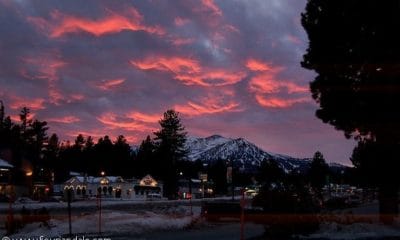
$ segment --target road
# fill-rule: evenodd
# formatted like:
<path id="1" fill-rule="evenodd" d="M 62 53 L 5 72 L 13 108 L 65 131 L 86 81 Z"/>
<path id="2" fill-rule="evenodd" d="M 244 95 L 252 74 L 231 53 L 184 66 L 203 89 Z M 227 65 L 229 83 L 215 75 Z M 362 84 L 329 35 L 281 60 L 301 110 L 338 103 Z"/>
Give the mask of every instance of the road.
<path id="1" fill-rule="evenodd" d="M 209 240 L 213 239 L 224 240 L 229 240 L 240 239 L 240 223 L 220 223 L 218 224 L 208 224 L 194 227 L 196 228 L 189 229 L 170 231 L 165 231 L 146 233 L 139 236 L 135 235 L 126 234 L 117 236 L 106 236 L 114 240 L 151 240 L 155 239 L 164 240 Z M 262 236 L 265 228 L 261 225 L 252 224 L 248 223 L 249 224 L 245 224 L 244 231 L 244 235 L 245 239 L 259 239 L 258 237 Z"/>

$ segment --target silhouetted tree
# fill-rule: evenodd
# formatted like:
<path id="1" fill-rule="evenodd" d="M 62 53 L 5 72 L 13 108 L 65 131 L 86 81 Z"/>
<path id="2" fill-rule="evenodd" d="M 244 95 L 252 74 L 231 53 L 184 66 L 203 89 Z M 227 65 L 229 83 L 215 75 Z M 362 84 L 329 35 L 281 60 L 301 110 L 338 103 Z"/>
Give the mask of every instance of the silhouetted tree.
<path id="1" fill-rule="evenodd" d="M 136 163 L 136 169 L 137 167 L 136 175 L 139 176 L 143 176 L 150 173 L 151 174 L 155 177 L 160 177 L 162 169 L 158 169 L 157 167 L 153 166 L 152 166 L 155 161 L 155 157 L 156 157 L 155 153 L 156 147 L 154 142 L 149 135 L 148 135 L 145 140 L 143 140 L 138 150 L 135 163 Z"/>
<path id="2" fill-rule="evenodd" d="M 324 122 L 333 125 L 336 129 L 344 131 L 346 137 L 353 137 L 361 141 L 370 141 L 379 146 L 375 148 L 379 153 L 374 161 L 379 162 L 380 167 L 376 169 L 377 179 L 380 190 L 380 204 L 381 220 L 391 222 L 393 218 L 383 218 L 384 214 L 398 214 L 397 193 L 400 181 L 396 178 L 399 167 L 398 155 L 400 138 L 400 114 L 398 110 L 400 99 L 400 72 L 398 67 L 400 63 L 400 36 L 396 31 L 400 26 L 400 1 L 389 0 L 384 2 L 375 0 L 360 1 L 348 0 L 337 0 L 333 1 L 319 0 L 309 0 L 305 12 L 302 16 L 302 24 L 309 36 L 309 47 L 302 63 L 303 67 L 313 70 L 318 74 L 311 84 L 312 96 L 320 106 L 315 115 Z M 359 166 L 363 165 L 365 160 L 359 159 Z"/>
<path id="3" fill-rule="evenodd" d="M 218 160 L 214 162 L 209 164 L 207 167 L 208 177 L 214 182 L 215 192 L 217 194 L 226 194 L 228 186 L 227 181 L 227 167 L 226 160 L 218 159 Z"/>
<path id="4" fill-rule="evenodd" d="M 351 158 L 353 164 L 361 174 L 360 173 L 361 182 L 366 184 L 370 186 L 375 186 L 380 176 L 377 176 L 376 172 L 380 167 L 380 163 L 375 159 L 379 159 L 379 153 L 378 146 L 375 142 L 367 140 L 360 140 L 357 145 L 354 149 Z"/>
<path id="5" fill-rule="evenodd" d="M 131 156 L 131 148 L 127 142 L 126 138 L 122 135 L 119 135 L 115 141 L 114 144 L 114 158 L 109 160 L 114 162 L 113 167 L 115 170 L 115 174 L 118 175 L 125 177 L 132 177 L 133 173 L 133 167 L 134 169 L 133 162 Z"/>
<path id="6" fill-rule="evenodd" d="M 186 133 L 178 113 L 173 110 L 167 110 L 164 114 L 163 118 L 159 122 L 161 129 L 154 133 L 156 137 L 155 139 L 157 143 L 157 158 L 159 163 L 156 167 L 162 170 L 162 178 L 164 182 L 164 193 L 166 197 L 173 198 L 176 196 L 177 190 L 177 180 L 178 176 L 176 165 L 177 167 L 177 162 L 186 159 L 187 151 L 185 148 L 186 137 Z"/>
<path id="7" fill-rule="evenodd" d="M 83 135 L 82 134 L 78 134 L 78 136 L 76 137 L 74 146 L 77 150 L 82 151 L 85 145 L 85 139 Z"/>
<path id="8" fill-rule="evenodd" d="M 113 144 L 109 137 L 107 135 L 102 138 L 99 138 L 97 143 L 94 148 L 95 153 L 96 165 L 92 167 L 97 170 L 96 171 L 95 175 L 98 175 L 101 171 L 105 171 L 107 175 L 111 175 L 114 174 L 113 169 Z"/>
<path id="9" fill-rule="evenodd" d="M 329 172 L 329 167 L 324 158 L 321 152 L 317 151 L 314 155 L 311 164 L 310 168 L 308 173 L 310 182 L 312 187 L 319 192 L 321 192 L 323 186 L 327 183 L 327 179 Z"/>
<path id="10" fill-rule="evenodd" d="M 88 136 L 85 143 L 85 149 L 89 149 L 93 148 L 94 144 L 95 145 L 92 137 L 90 136 Z"/>
<path id="11" fill-rule="evenodd" d="M 257 180 L 264 184 L 268 185 L 274 182 L 280 182 L 284 180 L 285 174 L 283 170 L 277 163 L 277 162 L 271 159 L 264 159 L 261 163 L 258 174 L 257 175 Z"/>
<path id="12" fill-rule="evenodd" d="M 57 135 L 58 134 L 53 133 L 48 140 L 47 145 L 45 149 L 44 156 L 44 163 L 45 167 L 48 167 L 54 169 L 56 166 L 56 162 L 59 154 L 60 146 L 59 139 Z"/>

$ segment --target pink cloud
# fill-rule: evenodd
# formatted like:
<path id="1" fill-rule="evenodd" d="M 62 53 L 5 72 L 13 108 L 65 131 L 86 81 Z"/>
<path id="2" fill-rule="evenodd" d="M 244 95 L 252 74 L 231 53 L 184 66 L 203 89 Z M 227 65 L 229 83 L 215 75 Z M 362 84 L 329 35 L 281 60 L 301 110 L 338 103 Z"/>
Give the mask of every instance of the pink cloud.
<path id="1" fill-rule="evenodd" d="M 12 114 L 11 116 L 10 114 L 10 119 L 14 122 L 20 122 L 21 120 L 20 121 L 20 117 L 21 116 L 17 115 Z M 35 118 L 36 114 L 34 113 L 30 113 L 28 117 L 28 120 L 33 120 Z"/>
<path id="2" fill-rule="evenodd" d="M 204 8 L 210 11 L 214 14 L 220 16 L 222 16 L 222 12 L 220 8 L 215 4 L 214 0 L 201 0 L 201 2 Z"/>
<path id="3" fill-rule="evenodd" d="M 183 18 L 179 17 L 176 17 L 174 20 L 175 25 L 180 27 L 185 25 L 189 23 L 191 21 L 188 19 Z"/>
<path id="4" fill-rule="evenodd" d="M 110 90 L 124 83 L 126 79 L 122 78 L 117 78 L 119 79 L 104 80 L 100 83 L 96 84 L 96 86 L 100 89 L 105 91 Z"/>
<path id="5" fill-rule="evenodd" d="M 205 87 L 220 86 L 232 85 L 239 82 L 247 75 L 243 72 L 231 72 L 222 69 L 218 70 L 209 69 L 197 74 L 177 74 L 174 78 L 182 82 L 186 85 L 197 85 Z"/>
<path id="6" fill-rule="evenodd" d="M 229 71 L 224 69 L 220 69 L 206 68 L 200 65 L 198 61 L 190 58 L 176 57 L 151 57 L 141 61 L 134 60 L 130 61 L 133 66 L 142 70 L 148 70 L 169 71 L 174 74 L 174 79 L 181 81 L 184 85 L 197 85 L 206 87 L 231 85 L 239 82 L 247 75 L 242 71 Z"/>
<path id="7" fill-rule="evenodd" d="M 80 94 L 72 94 L 71 93 L 70 98 L 75 101 L 80 101 L 84 99 L 86 97 L 84 95 Z"/>
<path id="8" fill-rule="evenodd" d="M 131 118 L 136 121 L 138 121 L 148 123 L 157 123 L 161 118 L 161 114 L 147 114 L 139 112 L 131 112 L 126 115 L 126 117 Z"/>
<path id="9" fill-rule="evenodd" d="M 307 98 L 303 97 L 304 98 L 291 99 L 287 99 L 275 97 L 266 97 L 262 95 L 256 95 L 256 101 L 262 106 L 268 108 L 288 108 L 294 105 L 295 104 L 308 102 L 311 101 Z"/>
<path id="10" fill-rule="evenodd" d="M 12 96 L 11 99 L 10 108 L 14 110 L 19 110 L 25 107 L 29 108 L 31 110 L 37 110 L 44 109 L 46 108 L 44 104 L 45 104 L 45 99 L 41 98 L 39 98 L 29 99 L 16 96 Z"/>
<path id="11" fill-rule="evenodd" d="M 287 40 L 292 43 L 295 44 L 299 45 L 300 44 L 302 43 L 302 40 L 299 38 L 293 35 L 289 35 L 291 34 L 287 35 Z"/>
<path id="12" fill-rule="evenodd" d="M 173 38 L 171 41 L 173 45 L 178 46 L 188 45 L 194 43 L 195 41 L 195 39 L 193 38 Z"/>
<path id="13" fill-rule="evenodd" d="M 190 101 L 185 104 L 180 104 L 173 107 L 179 112 L 186 116 L 191 117 L 201 115 L 212 114 L 216 114 L 230 112 L 238 112 L 244 110 L 240 108 L 240 104 L 231 100 L 225 102 L 221 97 L 215 96 L 209 96 L 209 97 L 201 99 L 200 103 Z"/>
<path id="14" fill-rule="evenodd" d="M 142 70 L 153 70 L 151 69 L 162 71 L 170 71 L 174 73 L 186 72 L 189 73 L 196 73 L 200 72 L 201 68 L 199 62 L 195 60 L 190 58 L 176 57 L 153 57 L 140 61 L 129 61 L 132 65 Z"/>
<path id="15" fill-rule="evenodd" d="M 258 60 L 253 59 L 249 59 L 246 64 L 246 67 L 250 70 L 258 73 L 250 79 L 249 84 L 249 90 L 256 95 L 255 96 L 257 103 L 263 107 L 270 108 L 287 108 L 292 106 L 297 103 L 301 103 L 309 101 L 308 98 L 296 96 L 286 99 L 276 96 L 283 93 L 290 94 L 303 94 L 308 92 L 308 88 L 304 86 L 301 86 L 289 81 L 280 79 L 278 74 L 285 69 L 279 66 L 275 66 Z"/>
<path id="16" fill-rule="evenodd" d="M 70 33 L 86 32 L 94 35 L 98 37 L 107 34 L 114 34 L 123 31 L 144 31 L 152 34 L 156 34 L 160 35 L 164 34 L 164 30 L 158 26 L 148 26 L 143 23 L 143 16 L 134 8 L 132 7 L 126 10 L 126 16 L 109 11 L 108 10 L 108 15 L 102 18 L 94 19 L 90 19 L 83 17 L 75 16 L 64 14 L 58 11 L 53 11 L 51 15 L 52 18 L 49 22 L 41 18 L 33 17 L 28 17 L 27 20 L 41 30 L 45 32 L 47 31 L 50 37 L 57 38 Z"/>
<path id="17" fill-rule="evenodd" d="M 31 70 L 32 72 L 30 76 L 28 76 L 27 70 L 23 69 L 21 72 L 22 76 L 27 77 L 31 79 L 40 79 L 48 81 L 48 86 L 49 102 L 54 104 L 59 105 L 61 101 L 65 99 L 63 95 L 57 86 L 57 81 L 59 80 L 58 71 L 67 65 L 66 61 L 59 60 L 58 54 L 55 52 L 51 52 L 46 54 L 40 54 L 34 57 L 27 57 L 22 59 L 23 64 L 27 67 L 32 68 Z"/>
<path id="18" fill-rule="evenodd" d="M 104 124 L 107 127 L 111 129 L 121 129 L 131 131 L 151 131 L 151 129 L 146 125 L 142 123 L 136 122 L 126 118 L 117 116 L 116 114 L 112 113 L 106 113 L 104 114 L 103 114 L 99 117 L 97 117 L 97 120 Z"/>
<path id="19" fill-rule="evenodd" d="M 250 59 L 247 60 L 246 65 L 247 68 L 252 71 L 268 71 L 276 73 L 282 70 L 284 68 L 278 67 L 272 67 L 269 63 L 265 63 L 259 60 L 250 58 Z"/>
<path id="20" fill-rule="evenodd" d="M 63 116 L 65 117 L 53 118 L 48 118 L 47 121 L 50 122 L 61 123 L 68 124 L 78 122 L 81 120 L 75 116 Z"/>

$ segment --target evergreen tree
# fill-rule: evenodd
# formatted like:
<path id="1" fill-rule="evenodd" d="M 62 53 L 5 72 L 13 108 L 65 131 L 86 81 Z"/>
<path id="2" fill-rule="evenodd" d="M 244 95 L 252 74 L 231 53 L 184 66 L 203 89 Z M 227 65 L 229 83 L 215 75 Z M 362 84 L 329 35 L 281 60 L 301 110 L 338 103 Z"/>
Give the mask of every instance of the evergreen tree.
<path id="1" fill-rule="evenodd" d="M 86 150 L 89 149 L 93 148 L 94 144 L 95 146 L 93 138 L 90 136 L 88 136 L 86 140 L 85 147 Z"/>
<path id="2" fill-rule="evenodd" d="M 163 118 L 159 122 L 161 129 L 154 133 L 156 137 L 155 139 L 157 142 L 157 158 L 159 163 L 156 167 L 163 171 L 160 173 L 164 183 L 164 195 L 170 198 L 175 198 L 177 191 L 177 162 L 180 161 L 185 160 L 187 155 L 187 151 L 185 148 L 186 137 L 186 133 L 178 113 L 173 110 L 167 110 L 164 114 Z"/>
<path id="3" fill-rule="evenodd" d="M 3 127 L 3 124 L 5 115 L 5 111 L 3 103 L 4 102 L 0 100 L 0 131 Z"/>
<path id="4" fill-rule="evenodd" d="M 329 172 L 329 167 L 324 158 L 321 152 L 317 151 L 314 155 L 311 164 L 310 169 L 308 173 L 310 182 L 312 187 L 319 192 L 321 192 L 323 186 L 327 183 L 327 179 Z"/>
<path id="5" fill-rule="evenodd" d="M 152 166 L 155 161 L 155 153 L 156 147 L 154 142 L 149 135 L 148 135 L 145 140 L 143 140 L 138 150 L 136 160 L 136 169 L 137 167 L 136 175 L 139 176 L 143 176 L 150 173 L 151 174 L 155 177 L 160 177 L 161 173 L 160 169 L 156 168 Z"/>
<path id="6" fill-rule="evenodd" d="M 110 139 L 108 135 L 106 135 L 102 138 L 100 138 L 94 148 L 94 152 L 95 152 L 94 156 L 96 160 L 96 165 L 92 167 L 96 171 L 92 174 L 99 175 L 101 171 L 105 171 L 107 175 L 112 175 L 116 173 L 113 170 L 113 143 Z"/>
<path id="7" fill-rule="evenodd" d="M 279 182 L 283 181 L 285 174 L 282 168 L 278 165 L 276 161 L 272 159 L 264 159 L 261 163 L 258 174 L 257 179 L 262 183 L 269 185 L 274 182 Z"/>
<path id="8" fill-rule="evenodd" d="M 114 161 L 113 167 L 115 170 L 116 175 L 120 175 L 123 177 L 131 177 L 133 173 L 133 167 L 131 155 L 131 148 L 127 142 L 126 138 L 122 135 L 119 135 L 114 143 L 114 157 L 113 161 Z"/>
<path id="9" fill-rule="evenodd" d="M 58 162 L 60 147 L 59 139 L 57 135 L 58 134 L 53 133 L 48 140 L 47 145 L 45 148 L 44 152 L 44 156 L 43 163 L 44 167 L 52 170 L 56 173 L 59 169 Z"/>
<path id="10" fill-rule="evenodd" d="M 215 191 L 216 194 L 226 194 L 227 192 L 228 185 L 227 180 L 227 167 L 226 160 L 219 159 L 214 163 L 212 163 L 208 165 L 208 170 L 207 168 L 208 176 L 214 183 Z"/>
<path id="11" fill-rule="evenodd" d="M 380 204 L 381 220 L 387 223 L 393 221 L 393 216 L 398 214 L 398 191 L 400 182 L 396 176 L 400 165 L 398 158 L 400 137 L 400 113 L 398 109 L 400 101 L 400 72 L 397 67 L 400 62 L 400 36 L 396 31 L 400 26 L 400 6 L 399 1 L 391 0 L 386 1 L 370 0 L 365 1 L 343 0 L 328 1 L 324 0 L 308 0 L 306 11 L 302 16 L 302 24 L 309 36 L 309 47 L 302 63 L 303 67 L 315 71 L 317 75 L 311 86 L 312 96 L 320 106 L 315 115 L 324 122 L 331 124 L 337 129 L 343 131 L 346 137 L 354 137 L 360 141 L 370 141 L 377 145 L 375 156 L 380 156 L 373 161 L 380 165 L 375 174 L 379 176 L 376 180 L 380 190 Z M 369 160 L 360 159 L 359 164 L 369 164 Z"/>
<path id="12" fill-rule="evenodd" d="M 83 135 L 82 134 L 78 134 L 78 135 L 75 140 L 74 146 L 77 150 L 82 151 L 84 149 L 85 143 L 85 139 Z"/>

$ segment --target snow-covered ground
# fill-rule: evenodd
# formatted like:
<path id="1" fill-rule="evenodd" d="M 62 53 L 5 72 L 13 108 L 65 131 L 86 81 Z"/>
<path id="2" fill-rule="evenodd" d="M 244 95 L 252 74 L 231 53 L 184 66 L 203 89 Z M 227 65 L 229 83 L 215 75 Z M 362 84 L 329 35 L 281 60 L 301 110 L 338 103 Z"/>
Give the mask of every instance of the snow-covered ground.
<path id="1" fill-rule="evenodd" d="M 190 215 L 190 211 L 188 207 L 178 206 L 180 207 L 166 208 L 162 211 L 155 212 L 145 211 L 130 213 L 122 211 L 114 211 L 106 210 L 102 212 L 102 220 L 101 231 L 107 235 L 121 234 L 125 233 L 134 234 L 139 234 L 153 231 L 168 230 L 175 230 L 182 229 L 189 226 L 194 220 L 198 218 L 200 211 L 200 207 L 194 207 L 194 216 Z M 10 237 L 37 237 L 41 236 L 50 237 L 56 237 L 68 234 L 69 230 L 68 218 L 65 217 L 61 219 L 54 219 L 50 220 L 50 227 L 44 226 L 40 223 L 35 223 L 29 224 Z M 74 235 L 79 234 L 97 234 L 99 229 L 99 214 L 97 211 L 95 214 L 76 216 L 72 217 L 72 232 Z"/>
<path id="2" fill-rule="evenodd" d="M 332 218 L 328 221 L 322 222 L 318 231 L 303 239 L 341 239 L 345 240 L 356 239 L 382 239 L 386 237 L 390 237 L 394 239 L 400 239 L 400 217 L 396 218 L 392 226 L 384 225 L 379 222 L 378 207 L 378 202 L 376 201 L 371 203 L 362 205 L 351 209 L 341 210 L 335 211 Z"/>
<path id="3" fill-rule="evenodd" d="M 315 233 L 303 238 L 308 239 L 339 239 L 343 240 L 352 239 L 380 239 L 386 237 L 399 237 L 396 239 L 400 239 L 400 221 L 398 220 L 395 224 L 391 226 L 387 226 L 379 223 L 355 223 L 347 225 L 335 223 L 335 222 L 326 223 L 322 223 L 319 230 Z"/>

